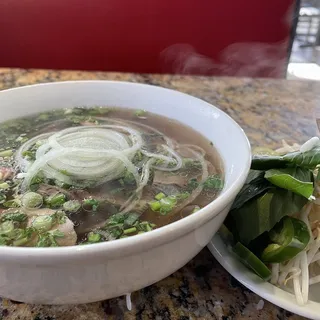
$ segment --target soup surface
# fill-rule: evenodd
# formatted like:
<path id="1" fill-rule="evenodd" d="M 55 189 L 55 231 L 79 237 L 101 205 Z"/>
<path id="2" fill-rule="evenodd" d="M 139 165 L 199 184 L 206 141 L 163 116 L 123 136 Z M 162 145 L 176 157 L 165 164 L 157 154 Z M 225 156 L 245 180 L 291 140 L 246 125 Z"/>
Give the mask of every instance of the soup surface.
<path id="1" fill-rule="evenodd" d="M 0 126 L 0 245 L 46 247 L 96 243 L 127 237 L 150 231 L 194 213 L 216 198 L 223 186 L 222 162 L 211 142 L 192 129 L 176 121 L 141 110 L 133 110 L 100 107 L 88 108 L 80 108 L 61 109 L 3 122 Z"/>

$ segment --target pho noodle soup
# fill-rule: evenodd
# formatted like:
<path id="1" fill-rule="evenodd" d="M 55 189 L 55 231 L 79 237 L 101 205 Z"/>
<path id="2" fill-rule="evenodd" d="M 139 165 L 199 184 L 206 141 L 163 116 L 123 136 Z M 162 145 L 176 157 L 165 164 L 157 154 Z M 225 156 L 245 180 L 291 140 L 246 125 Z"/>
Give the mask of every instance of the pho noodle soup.
<path id="1" fill-rule="evenodd" d="M 95 107 L 62 109 L 7 121 L 0 124 L 0 245 L 14 246 L 43 247 L 64 246 L 102 242 L 141 234 L 168 224 L 194 213 L 215 199 L 223 187 L 223 170 L 221 160 L 211 142 L 189 127 L 164 117 L 140 110 Z"/>

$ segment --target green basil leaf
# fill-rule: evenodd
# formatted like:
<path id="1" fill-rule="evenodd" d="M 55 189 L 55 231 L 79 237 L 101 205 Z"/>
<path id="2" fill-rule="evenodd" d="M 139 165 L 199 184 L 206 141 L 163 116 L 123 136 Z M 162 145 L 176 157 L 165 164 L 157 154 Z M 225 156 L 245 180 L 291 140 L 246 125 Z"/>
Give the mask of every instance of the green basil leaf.
<path id="1" fill-rule="evenodd" d="M 320 146 L 317 146 L 312 149 L 306 152 L 300 152 L 300 151 L 289 153 L 283 156 L 253 155 L 252 161 L 251 168 L 257 170 L 265 170 L 288 167 L 299 166 L 304 168 L 315 169 L 316 166 L 320 164 Z"/>
<path id="2" fill-rule="evenodd" d="M 254 170 L 250 170 L 246 181 L 243 187 L 237 196 L 232 206 L 232 210 L 235 209 L 242 207 L 246 202 L 250 200 L 263 193 L 269 189 L 273 187 L 270 182 L 269 182 L 264 178 L 265 172 L 263 171 Z"/>
<path id="3" fill-rule="evenodd" d="M 286 215 L 290 216 L 298 212 L 307 203 L 307 199 L 288 190 L 277 188 L 270 190 L 264 194 L 247 202 L 240 208 L 231 211 L 226 220 L 226 226 L 232 231 L 233 235 L 245 245 L 248 245 L 253 240 L 265 232 L 269 232 L 274 226 L 278 222 Z"/>
<path id="4" fill-rule="evenodd" d="M 295 168 L 277 169 L 271 169 L 265 172 L 264 177 L 273 184 L 281 188 L 289 190 L 308 199 L 312 196 L 314 190 L 313 185 L 313 176 L 312 172 L 308 169 L 304 169 L 299 167 L 293 167 Z"/>

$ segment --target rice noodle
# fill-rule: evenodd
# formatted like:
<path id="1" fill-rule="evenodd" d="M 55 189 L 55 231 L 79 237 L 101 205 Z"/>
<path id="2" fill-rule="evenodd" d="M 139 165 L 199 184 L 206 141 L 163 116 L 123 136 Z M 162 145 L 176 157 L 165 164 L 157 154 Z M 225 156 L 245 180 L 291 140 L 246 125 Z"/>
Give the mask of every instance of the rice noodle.
<path id="1" fill-rule="evenodd" d="M 294 275 L 296 276 L 293 276 L 293 283 L 294 291 L 297 301 L 297 302 L 299 305 L 303 305 L 304 303 L 304 301 L 301 290 L 301 283 L 300 278 L 298 275 Z M 294 268 L 299 269 L 300 265 L 301 258 L 300 254 L 295 258 L 294 267 Z"/>
<path id="2" fill-rule="evenodd" d="M 274 263 L 276 264 L 272 264 L 272 276 L 270 281 L 272 284 L 276 284 L 278 283 L 279 275 L 279 271 L 280 267 L 279 263 Z"/>
<path id="3" fill-rule="evenodd" d="M 307 255 L 305 251 L 304 250 L 301 254 L 301 263 L 300 261 L 301 267 L 301 291 L 303 300 L 303 304 L 307 303 L 308 299 L 309 283 L 309 275 L 308 264 Z"/>

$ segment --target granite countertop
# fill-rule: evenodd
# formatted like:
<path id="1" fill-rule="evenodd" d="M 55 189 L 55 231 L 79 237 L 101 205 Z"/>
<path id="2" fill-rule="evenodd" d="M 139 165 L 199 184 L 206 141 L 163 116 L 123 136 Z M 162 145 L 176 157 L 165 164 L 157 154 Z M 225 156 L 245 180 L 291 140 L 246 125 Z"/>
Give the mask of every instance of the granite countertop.
<path id="1" fill-rule="evenodd" d="M 278 147 L 282 139 L 300 143 L 317 133 L 315 113 L 320 113 L 320 82 L 262 79 L 197 77 L 187 76 L 149 75 L 91 72 L 36 70 L 0 69 L 0 90 L 20 86 L 44 82 L 91 79 L 132 81 L 163 86 L 191 94 L 218 106 L 236 120 L 243 127 L 253 146 Z M 279 319 L 298 320 L 303 318 L 292 314 L 266 302 L 262 310 L 257 310 L 257 305 L 261 298 L 244 287 L 227 273 L 212 256 L 208 249 L 204 249 L 182 269 L 156 284 L 132 294 L 133 309 L 129 313 L 126 309 L 125 300 L 121 298 L 83 305 L 55 306 L 40 306 L 24 304 L 2 299 L 0 305 L 0 319 L 11 320 L 21 319 L 40 320 L 63 320 L 80 319 L 100 320 L 104 319 L 117 320 L 149 319 L 162 320 L 204 320 L 217 319 L 221 320 L 260 319 L 268 320 Z M 319 112 L 315 109 L 319 105 Z"/>

